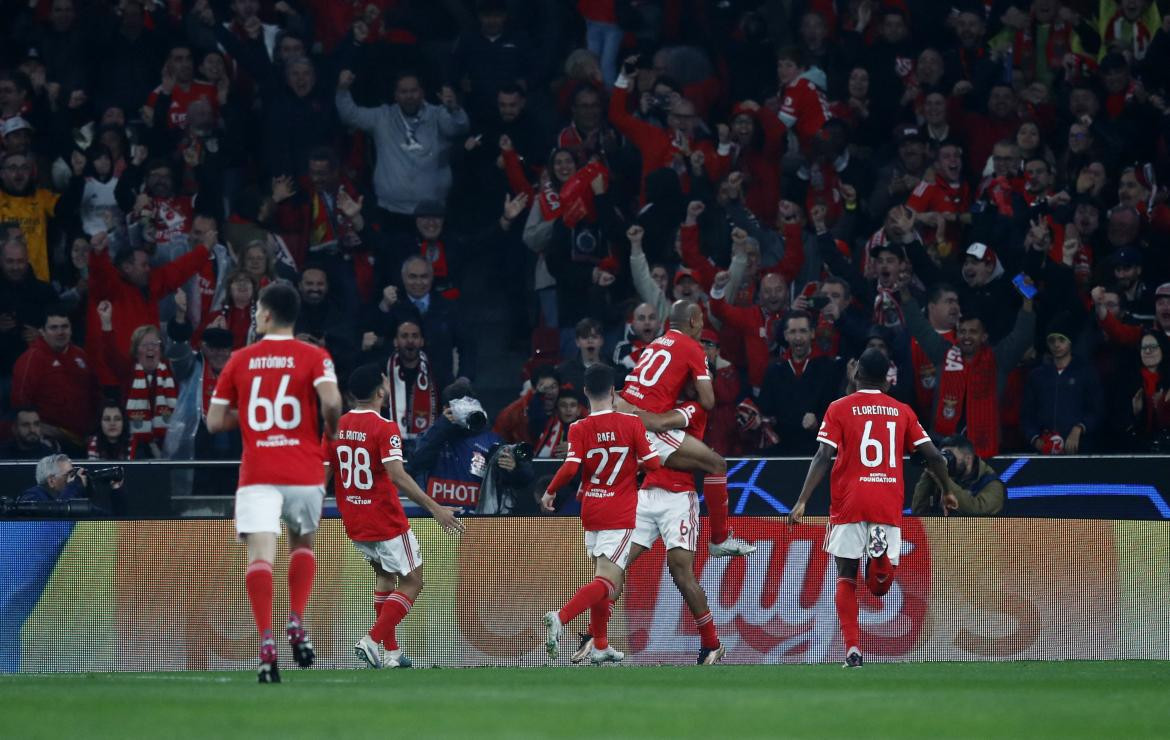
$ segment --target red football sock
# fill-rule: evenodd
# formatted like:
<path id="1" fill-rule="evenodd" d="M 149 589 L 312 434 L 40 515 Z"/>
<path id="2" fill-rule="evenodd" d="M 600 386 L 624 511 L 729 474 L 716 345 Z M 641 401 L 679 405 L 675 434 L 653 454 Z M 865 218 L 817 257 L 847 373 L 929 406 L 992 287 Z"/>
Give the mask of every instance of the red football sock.
<path id="1" fill-rule="evenodd" d="M 705 476 L 703 480 L 703 492 L 707 505 L 711 530 L 710 541 L 717 544 L 726 540 L 730 534 L 728 522 L 728 498 L 726 476 Z"/>
<path id="2" fill-rule="evenodd" d="M 305 546 L 292 551 L 289 556 L 288 577 L 290 612 L 299 619 L 303 617 L 312 589 L 316 568 L 316 560 L 314 552 Z"/>
<path id="3" fill-rule="evenodd" d="M 605 602 L 606 606 L 607 624 L 608 622 L 608 618 L 611 618 L 615 610 L 615 601 L 611 599 L 607 599 Z M 589 623 L 586 628 L 586 634 L 591 636 L 594 635 L 593 628 L 592 606 L 591 609 L 591 618 Z"/>
<path id="4" fill-rule="evenodd" d="M 709 610 L 702 615 L 694 617 L 696 626 L 699 632 L 701 641 L 701 647 L 705 649 L 714 649 L 719 647 L 720 643 L 712 615 Z"/>
<path id="5" fill-rule="evenodd" d="M 865 577 L 867 587 L 874 596 L 884 596 L 892 587 L 894 567 L 889 559 L 888 554 L 884 554 L 878 558 L 870 558 L 867 564 Z"/>
<path id="6" fill-rule="evenodd" d="M 392 592 L 376 591 L 375 589 L 374 594 L 374 607 L 376 619 L 380 616 L 387 598 L 391 595 Z"/>
<path id="7" fill-rule="evenodd" d="M 273 567 L 271 563 L 261 560 L 256 560 L 249 565 L 246 571 L 245 581 L 246 589 L 253 613 L 255 624 L 262 638 L 272 630 L 273 576 Z"/>
<path id="8" fill-rule="evenodd" d="M 410 611 L 413 601 L 403 593 L 396 591 L 388 595 L 374 625 L 370 631 L 370 637 L 382 645 L 388 650 L 397 650 L 396 627 Z"/>
<path id="9" fill-rule="evenodd" d="M 608 646 L 608 637 L 607 632 L 608 624 L 612 611 L 613 601 L 604 599 L 593 604 L 590 608 L 591 619 L 589 629 L 594 641 L 594 647 L 602 651 Z"/>
<path id="10" fill-rule="evenodd" d="M 599 576 L 587 584 L 581 587 L 559 612 L 561 624 L 566 624 L 590 607 L 594 604 L 608 600 L 614 589 L 613 584 L 606 579 Z"/>
<path id="11" fill-rule="evenodd" d="M 855 578 L 838 577 L 836 586 L 835 603 L 842 636 L 846 651 L 854 647 L 859 648 L 859 623 L 858 604 L 856 590 L 857 583 Z"/>

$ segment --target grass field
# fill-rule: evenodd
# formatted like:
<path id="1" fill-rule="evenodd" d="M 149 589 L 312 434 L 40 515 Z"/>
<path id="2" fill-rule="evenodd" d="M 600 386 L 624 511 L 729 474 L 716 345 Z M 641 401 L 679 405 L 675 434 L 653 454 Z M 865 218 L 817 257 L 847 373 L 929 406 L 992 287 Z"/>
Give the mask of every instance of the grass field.
<path id="1" fill-rule="evenodd" d="M 552 737 L 710 737 L 1086 737 L 1099 738 L 1166 737 L 1170 732 L 1170 662 L 1135 662 L 871 664 L 860 670 L 845 670 L 836 665 L 794 666 L 642 667 L 369 671 L 285 670 L 280 686 L 260 686 L 251 672 L 38 675 L 0 676 L 0 738 L 219 738 L 223 737 L 318 738 L 468 737 L 483 738 Z"/>

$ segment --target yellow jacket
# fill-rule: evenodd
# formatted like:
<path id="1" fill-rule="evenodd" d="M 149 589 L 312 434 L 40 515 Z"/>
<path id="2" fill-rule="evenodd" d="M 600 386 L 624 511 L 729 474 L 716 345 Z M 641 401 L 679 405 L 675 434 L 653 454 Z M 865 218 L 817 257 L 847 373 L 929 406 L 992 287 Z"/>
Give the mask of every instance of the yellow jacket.
<path id="1" fill-rule="evenodd" d="M 14 221 L 19 222 L 28 246 L 30 264 L 36 277 L 41 281 L 48 282 L 50 278 L 48 252 L 48 219 L 54 215 L 54 210 L 60 196 L 48 190 L 38 188 L 31 195 L 15 196 L 0 191 L 0 222 Z"/>

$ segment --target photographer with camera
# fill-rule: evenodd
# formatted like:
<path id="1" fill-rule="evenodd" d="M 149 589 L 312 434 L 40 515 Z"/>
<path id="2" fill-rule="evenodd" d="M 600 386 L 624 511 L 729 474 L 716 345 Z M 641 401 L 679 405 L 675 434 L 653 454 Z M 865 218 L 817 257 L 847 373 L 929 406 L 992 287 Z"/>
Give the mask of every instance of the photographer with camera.
<path id="1" fill-rule="evenodd" d="M 939 445 L 941 453 L 947 462 L 947 469 L 950 479 L 946 489 L 958 500 L 958 508 L 951 511 L 950 515 L 989 516 L 1001 514 L 1006 500 L 1006 487 L 989 464 L 976 455 L 972 442 L 962 435 L 956 435 L 942 439 Z M 915 487 L 912 502 L 912 513 L 917 516 L 943 513 L 940 502 L 943 492 L 936 478 L 928 471 L 924 471 Z"/>
<path id="2" fill-rule="evenodd" d="M 535 477 L 531 463 L 532 447 L 524 443 L 508 445 L 491 429 L 487 415 L 469 382 L 457 381 L 444 389 L 441 397 L 443 413 L 419 441 L 407 469 L 430 497 L 442 505 L 460 507 L 481 514 L 511 514 L 520 498 L 514 494 L 530 485 Z"/>
<path id="3" fill-rule="evenodd" d="M 36 465 L 36 485 L 22 493 L 17 499 L 18 508 L 31 512 L 68 514 L 103 513 L 102 509 L 89 499 L 95 480 L 91 481 L 90 472 L 85 469 L 75 467 L 68 456 L 63 454 L 55 454 L 41 458 Z M 99 471 L 101 480 L 121 483 L 121 468 L 104 468 Z"/>

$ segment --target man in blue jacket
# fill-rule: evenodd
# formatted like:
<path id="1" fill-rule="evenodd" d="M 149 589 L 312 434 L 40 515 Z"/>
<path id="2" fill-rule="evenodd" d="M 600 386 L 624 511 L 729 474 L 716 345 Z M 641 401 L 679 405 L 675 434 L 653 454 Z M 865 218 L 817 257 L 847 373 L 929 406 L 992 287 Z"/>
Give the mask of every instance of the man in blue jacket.
<path id="1" fill-rule="evenodd" d="M 1074 356 L 1071 338 L 1074 332 L 1067 315 L 1058 315 L 1051 321 L 1046 337 L 1049 355 L 1043 363 L 1031 371 L 1024 393 L 1021 414 L 1022 430 L 1034 449 L 1042 454 L 1072 454 L 1091 451 L 1096 433 L 1102 421 L 1104 410 L 1103 398 L 1095 369 L 1084 359 Z"/>

